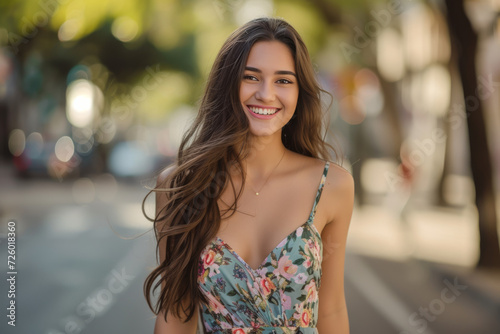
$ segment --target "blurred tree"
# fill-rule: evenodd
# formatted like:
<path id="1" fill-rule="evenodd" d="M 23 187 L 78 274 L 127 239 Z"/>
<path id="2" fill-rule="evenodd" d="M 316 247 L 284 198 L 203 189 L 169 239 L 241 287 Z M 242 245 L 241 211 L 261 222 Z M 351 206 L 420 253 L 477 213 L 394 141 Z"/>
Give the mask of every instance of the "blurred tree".
<path id="1" fill-rule="evenodd" d="M 374 20 L 372 12 L 374 6 L 380 3 L 385 4 L 384 0 L 354 0 L 348 1 L 344 0 L 340 1 L 336 0 L 311 0 L 312 3 L 332 30 L 344 31 L 346 22 L 354 28 L 364 27 L 366 30 L 366 23 Z M 365 204 L 365 197 L 361 183 L 361 168 L 365 159 L 376 153 L 373 150 L 366 148 L 371 139 L 366 138 L 366 133 L 363 129 L 363 124 L 351 126 L 350 130 L 352 134 L 351 142 L 354 146 L 349 157 L 351 161 L 357 162 L 351 166 L 355 184 L 357 203 L 361 205 Z M 398 107 L 401 104 L 398 99 L 398 90 L 396 82 L 388 82 L 381 79 L 381 88 L 384 98 L 385 106 L 382 110 L 392 130 L 390 135 L 394 144 L 389 150 L 396 149 L 389 153 L 392 156 L 399 156 L 399 151 L 403 138 L 399 116 Z M 352 54 L 354 61 L 359 63 L 361 67 L 368 68 L 380 77 L 376 64 L 373 61 L 375 58 L 373 54 L 369 54 L 372 50 L 368 48 L 363 48 L 362 52 Z M 351 30 L 349 38 L 355 38 L 356 32 Z M 344 15 L 348 13 L 351 15 Z"/>
<path id="2" fill-rule="evenodd" d="M 127 108 L 138 115 L 137 101 L 130 97 L 134 87 L 142 82 L 145 76 L 160 73 L 161 78 L 152 84 L 165 84 L 175 79 L 175 75 L 170 75 L 164 80 L 166 73 L 182 73 L 194 82 L 203 82 L 202 74 L 199 70 L 200 59 L 199 30 L 205 30 L 209 34 L 202 37 L 207 45 L 218 46 L 210 32 L 216 29 L 227 35 L 221 27 L 233 26 L 223 20 L 206 20 L 200 15 L 196 16 L 193 8 L 203 2 L 178 0 L 164 1 L 109 0 L 99 1 L 95 0 L 49 1 L 25 0 L 25 1 L 0 1 L 0 47 L 15 58 L 16 73 L 25 81 L 16 81 L 15 95 L 10 97 L 13 101 L 4 113 L 8 120 L 0 133 L 2 137 L 0 154 L 10 159 L 7 148 L 8 134 L 12 128 L 28 128 L 20 119 L 28 119 L 26 104 L 32 102 L 37 103 L 48 94 L 48 89 L 57 87 L 59 106 L 64 106 L 64 92 L 70 72 L 77 64 L 96 65 L 106 69 L 101 77 L 88 77 L 95 83 L 99 79 L 99 85 L 105 96 L 106 106 L 102 114 L 109 114 L 113 101 L 118 101 L 114 106 L 123 104 L 122 100 L 128 98 Z M 169 112 L 179 105 L 193 103 L 197 100 L 201 85 L 191 85 L 185 94 L 178 94 L 170 98 L 176 103 L 160 105 L 156 114 L 150 110 L 140 110 L 141 120 L 159 113 L 167 120 Z M 36 69 L 37 76 L 40 80 L 36 90 L 26 90 L 33 85 L 24 84 L 28 75 L 26 65 L 33 56 L 40 60 L 40 65 Z M 213 6 L 209 4 L 203 15 L 210 17 Z M 170 95 L 160 91 L 148 91 L 151 98 L 156 94 Z M 212 54 L 213 50 L 204 46 L 204 54 Z M 135 90 L 144 92 L 142 85 Z M 41 124 L 31 124 L 39 129 Z M 7 115 L 23 115 L 15 118 Z M 142 95 L 137 99 L 142 101 Z"/>
<path id="3" fill-rule="evenodd" d="M 478 212 L 479 222 L 480 251 L 478 267 L 491 267 L 500 268 L 500 252 L 497 225 L 497 217 L 495 201 L 495 193 L 493 185 L 492 167 L 481 99 L 477 97 L 478 93 L 478 85 L 476 69 L 476 54 L 478 38 L 465 12 L 463 0 L 445 0 L 449 30 L 457 61 L 462 84 L 468 126 L 470 153 L 470 165 L 475 188 L 475 200 Z M 472 106 L 467 100 L 473 101 Z"/>

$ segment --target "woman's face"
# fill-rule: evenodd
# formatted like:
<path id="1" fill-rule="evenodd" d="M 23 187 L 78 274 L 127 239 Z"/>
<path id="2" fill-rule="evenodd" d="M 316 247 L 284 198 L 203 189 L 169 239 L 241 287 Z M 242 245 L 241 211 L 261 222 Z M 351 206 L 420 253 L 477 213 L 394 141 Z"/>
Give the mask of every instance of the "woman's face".
<path id="1" fill-rule="evenodd" d="M 292 117 L 296 108 L 299 92 L 299 88 L 296 75 L 294 59 L 290 50 L 286 45 L 278 41 L 262 41 L 254 44 L 249 54 L 241 84 L 239 95 L 244 111 L 249 121 L 251 134 L 255 136 L 266 136 L 277 135 L 281 137 L 281 129 Z"/>

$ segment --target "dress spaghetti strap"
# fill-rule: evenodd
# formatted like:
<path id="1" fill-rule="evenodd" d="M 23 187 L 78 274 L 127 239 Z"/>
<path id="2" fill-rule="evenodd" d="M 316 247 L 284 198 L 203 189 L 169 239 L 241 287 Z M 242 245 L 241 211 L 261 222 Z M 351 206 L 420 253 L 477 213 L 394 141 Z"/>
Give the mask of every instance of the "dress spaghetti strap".
<path id="1" fill-rule="evenodd" d="M 324 168 L 320 183 L 318 187 L 317 193 L 315 199 L 310 215 L 308 221 L 311 225 L 314 220 L 315 215 L 317 207 L 317 205 L 319 202 L 322 192 L 323 187 L 325 183 L 327 174 L 329 169 L 329 165 L 330 163 L 331 162 L 327 161 Z"/>

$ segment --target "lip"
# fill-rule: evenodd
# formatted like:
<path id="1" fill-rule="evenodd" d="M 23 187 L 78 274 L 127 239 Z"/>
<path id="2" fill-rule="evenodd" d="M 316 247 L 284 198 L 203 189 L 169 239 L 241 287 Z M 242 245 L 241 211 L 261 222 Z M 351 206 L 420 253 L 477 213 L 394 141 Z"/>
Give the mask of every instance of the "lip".
<path id="1" fill-rule="evenodd" d="M 276 116 L 281 110 L 281 108 L 272 107 L 268 106 L 252 105 L 246 105 L 247 109 L 252 116 L 256 118 L 263 119 L 270 119 Z M 270 108 L 278 109 L 274 114 L 270 115 L 262 115 L 254 113 L 250 108 L 251 107 L 266 109 L 272 109 Z"/>

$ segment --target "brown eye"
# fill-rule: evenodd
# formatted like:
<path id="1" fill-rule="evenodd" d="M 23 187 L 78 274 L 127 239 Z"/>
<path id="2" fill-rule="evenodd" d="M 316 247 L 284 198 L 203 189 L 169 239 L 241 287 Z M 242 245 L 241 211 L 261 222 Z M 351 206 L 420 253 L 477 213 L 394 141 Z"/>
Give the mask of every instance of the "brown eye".
<path id="1" fill-rule="evenodd" d="M 249 75 L 245 75 L 243 78 L 243 79 L 250 80 L 255 80 L 253 81 L 258 80 L 253 76 Z"/>

